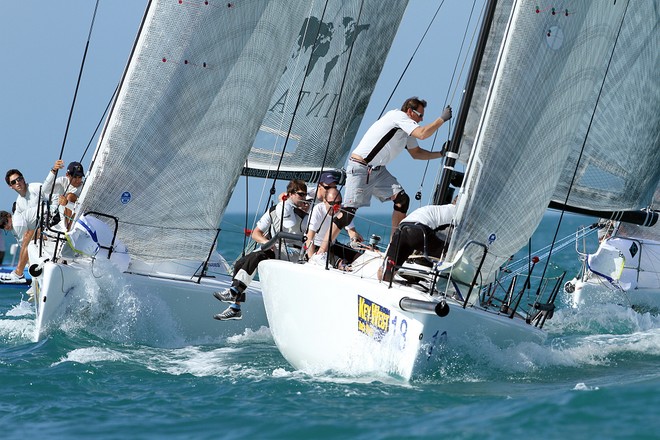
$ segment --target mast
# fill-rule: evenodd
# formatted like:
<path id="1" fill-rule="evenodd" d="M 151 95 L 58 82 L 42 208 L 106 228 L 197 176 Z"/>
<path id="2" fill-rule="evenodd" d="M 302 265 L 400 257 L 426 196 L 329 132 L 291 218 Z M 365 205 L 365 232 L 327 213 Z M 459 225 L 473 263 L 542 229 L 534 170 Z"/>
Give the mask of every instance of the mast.
<path id="1" fill-rule="evenodd" d="M 467 118 L 468 112 L 472 99 L 480 68 L 497 4 L 497 0 L 489 0 L 487 6 L 479 37 L 471 65 L 464 94 L 461 101 L 460 108 L 455 129 L 447 152 L 457 153 L 458 151 Z M 442 204 L 449 203 L 452 195 L 448 194 L 449 186 L 453 176 L 456 158 L 446 156 L 442 174 L 441 181 L 436 190 L 433 200 L 433 204 Z"/>

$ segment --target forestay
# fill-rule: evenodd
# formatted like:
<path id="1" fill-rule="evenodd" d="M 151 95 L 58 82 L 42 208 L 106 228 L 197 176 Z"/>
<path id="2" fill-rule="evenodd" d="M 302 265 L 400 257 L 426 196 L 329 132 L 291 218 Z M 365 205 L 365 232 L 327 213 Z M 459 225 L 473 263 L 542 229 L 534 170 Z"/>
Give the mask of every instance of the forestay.
<path id="1" fill-rule="evenodd" d="M 211 250 L 219 223 L 277 84 L 272 74 L 283 70 L 300 27 L 309 10 L 309 3 L 284 0 L 247 0 L 239 2 L 153 0 L 149 4 L 140 32 L 94 159 L 82 197 L 82 211 L 96 211 L 118 217 L 120 238 L 133 256 L 143 260 L 160 260 L 171 258 L 205 259 Z"/>
<path id="2" fill-rule="evenodd" d="M 615 189 L 621 201 L 623 192 L 630 193 L 628 208 L 641 207 L 648 203 L 658 178 L 658 92 L 657 81 L 650 75 L 657 75 L 657 56 L 650 57 L 648 52 L 657 46 L 657 2 L 604 2 L 595 0 L 567 4 L 569 9 L 538 8 L 538 3 L 530 1 L 514 1 L 507 25 L 496 22 L 492 34 L 504 35 L 495 67 L 485 67 L 485 75 L 493 71 L 487 95 L 475 104 L 484 108 L 476 132 L 459 208 L 458 225 L 452 239 L 449 258 L 453 258 L 470 239 L 489 246 L 489 253 L 481 273 L 481 281 L 491 280 L 501 264 L 524 245 L 537 226 L 553 195 L 560 199 L 567 189 L 577 162 L 577 153 L 586 137 L 588 154 L 581 164 L 578 186 L 592 185 L 592 190 L 576 191 L 568 203 L 595 204 L 587 199 L 602 197 L 593 188 L 605 188 L 615 171 L 634 170 L 639 184 L 621 185 Z M 616 161 L 621 153 L 612 153 L 597 160 L 597 152 L 622 148 L 628 156 L 634 148 L 643 150 L 630 165 Z M 472 267 L 478 265 L 481 248 L 465 254 Z M 632 79 L 625 78 L 622 69 L 626 63 L 633 63 Z M 590 118 L 597 106 L 596 120 L 587 134 Z M 609 173 L 593 171 L 596 164 L 601 165 Z M 606 74 L 605 88 L 598 104 L 599 92 Z M 633 83 L 649 84 L 633 91 Z M 607 72 L 608 62 L 614 52 L 612 68 Z M 620 27 L 622 40 L 616 43 Z"/>
<path id="3" fill-rule="evenodd" d="M 297 44 L 287 56 L 288 61 L 284 69 L 273 69 L 273 72 L 283 72 L 269 105 L 253 150 L 248 159 L 247 175 L 267 176 L 269 170 L 277 169 L 290 126 L 290 136 L 284 152 L 279 177 L 285 179 L 296 177 L 312 180 L 314 175 L 310 172 L 319 170 L 323 164 L 327 168 L 337 168 L 342 166 L 348 154 L 407 4 L 407 0 L 388 1 L 375 0 L 314 1 L 309 19 L 297 23 Z M 327 159 L 323 163 L 327 147 Z"/>

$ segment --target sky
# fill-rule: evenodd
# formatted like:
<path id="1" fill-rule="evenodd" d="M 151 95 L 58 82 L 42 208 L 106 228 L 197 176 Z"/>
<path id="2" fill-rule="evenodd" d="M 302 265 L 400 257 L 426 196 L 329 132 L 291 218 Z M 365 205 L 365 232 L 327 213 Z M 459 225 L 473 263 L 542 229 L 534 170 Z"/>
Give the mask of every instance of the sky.
<path id="1" fill-rule="evenodd" d="M 23 0 L 4 3 L 0 18 L 0 45 L 2 56 L 0 72 L 0 143 L 2 154 L 2 176 L 10 168 L 21 169 L 28 182 L 42 182 L 61 151 L 77 80 L 96 1 L 92 0 L 36 1 Z M 445 103 L 452 105 L 456 117 L 469 64 L 459 52 L 472 2 L 467 0 L 410 0 L 408 7 L 354 143 L 355 146 L 366 130 L 379 116 L 436 10 L 442 4 L 439 13 L 386 109 L 398 108 L 405 99 L 411 96 L 418 96 L 428 101 L 425 122 L 431 122 L 441 113 Z M 147 1 L 143 0 L 100 0 L 83 73 L 63 153 L 64 162 L 79 161 L 125 68 Z M 415 160 L 403 152 L 388 168 L 413 198 L 419 188 L 428 162 Z M 442 160 L 433 160 L 428 165 L 420 202 L 413 200 L 412 209 L 428 202 Z M 241 177 L 226 212 L 245 212 L 244 182 Z M 419 143 L 422 148 L 438 150 L 448 135 L 449 123 L 439 130 L 435 148 L 432 137 Z M 5 185 L 0 192 L 0 209 L 9 210 L 17 194 Z M 381 203 L 374 199 L 368 213 L 383 213 L 392 211 L 392 202 Z M 95 141 L 82 160 L 86 170 L 96 145 Z M 263 179 L 250 184 L 251 188 L 261 188 Z M 476 15 L 480 10 L 484 0 L 477 0 Z M 250 200 L 259 199 L 251 190 Z M 456 64 L 463 75 L 458 70 L 451 81 Z"/>

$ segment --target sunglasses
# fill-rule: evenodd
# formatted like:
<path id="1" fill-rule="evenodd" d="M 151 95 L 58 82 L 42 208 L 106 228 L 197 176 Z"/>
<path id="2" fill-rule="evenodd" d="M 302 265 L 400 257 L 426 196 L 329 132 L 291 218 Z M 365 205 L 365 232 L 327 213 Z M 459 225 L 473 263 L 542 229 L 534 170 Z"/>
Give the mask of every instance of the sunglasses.
<path id="1" fill-rule="evenodd" d="M 10 185 L 15 185 L 16 183 L 24 181 L 24 177 L 22 176 L 20 176 L 15 179 L 9 181 Z"/>
<path id="2" fill-rule="evenodd" d="M 339 205 L 341 205 L 342 202 L 340 201 L 327 201 L 325 202 L 332 206 Z"/>
<path id="3" fill-rule="evenodd" d="M 320 184 L 320 186 L 326 190 L 332 188 L 336 188 L 336 185 L 330 185 L 324 184 Z"/>
<path id="4" fill-rule="evenodd" d="M 302 191 L 297 191 L 299 192 L 294 193 L 301 197 L 306 197 L 307 195 L 307 193 Z"/>
<path id="5" fill-rule="evenodd" d="M 424 115 L 424 113 L 421 113 L 413 109 L 410 110 L 415 114 L 421 119 L 423 119 Z"/>

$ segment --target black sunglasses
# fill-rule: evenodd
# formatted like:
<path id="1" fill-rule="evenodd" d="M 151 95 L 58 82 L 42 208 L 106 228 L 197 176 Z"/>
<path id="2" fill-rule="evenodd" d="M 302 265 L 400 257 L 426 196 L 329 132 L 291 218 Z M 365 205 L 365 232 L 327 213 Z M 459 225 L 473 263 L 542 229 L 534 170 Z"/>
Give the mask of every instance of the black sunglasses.
<path id="1" fill-rule="evenodd" d="M 24 177 L 22 176 L 20 176 L 15 179 L 9 181 L 10 185 L 15 185 L 17 183 L 21 181 L 24 181 Z"/>

